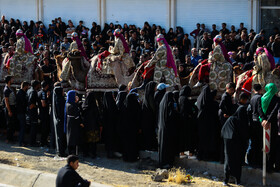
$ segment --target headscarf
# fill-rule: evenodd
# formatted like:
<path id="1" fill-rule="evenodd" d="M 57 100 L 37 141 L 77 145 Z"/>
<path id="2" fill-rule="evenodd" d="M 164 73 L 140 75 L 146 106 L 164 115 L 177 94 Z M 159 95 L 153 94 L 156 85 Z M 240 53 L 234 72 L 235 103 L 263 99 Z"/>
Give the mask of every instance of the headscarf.
<path id="1" fill-rule="evenodd" d="M 278 90 L 275 84 L 274 83 L 270 83 L 266 85 L 265 88 L 266 93 L 261 97 L 261 103 L 262 109 L 265 115 L 266 113 L 268 108 L 273 97 L 278 91 Z"/>
<path id="2" fill-rule="evenodd" d="M 164 35 L 160 34 L 157 37 L 157 42 L 162 41 L 163 41 L 164 45 L 165 44 L 167 51 L 167 61 L 166 66 L 169 68 L 173 68 L 176 78 L 177 76 L 177 69 L 174 59 L 172 52 L 169 45 L 168 44 L 165 38 L 164 39 Z"/>
<path id="3" fill-rule="evenodd" d="M 124 49 L 125 47 L 125 53 L 129 53 L 129 51 L 130 51 L 127 43 L 125 39 L 121 33 L 120 29 L 116 29 L 114 32 L 114 36 L 115 36 L 121 39 L 121 40 L 123 44 Z"/>
<path id="4" fill-rule="evenodd" d="M 211 93 L 210 89 L 208 85 L 204 86 L 200 94 L 197 99 L 197 106 L 199 110 L 203 110 L 207 105 L 211 99 Z"/>
<path id="5" fill-rule="evenodd" d="M 67 93 L 67 97 L 65 105 L 64 118 L 64 130 L 65 134 L 67 130 L 67 113 L 66 109 L 67 103 L 74 104 L 75 104 L 76 91 L 72 90 L 71 90 Z"/>
<path id="6" fill-rule="evenodd" d="M 212 40 L 219 45 L 220 45 L 221 49 L 226 60 L 230 63 L 232 63 L 232 61 L 230 59 L 226 49 L 223 43 L 222 42 L 222 37 L 219 35 L 218 35 Z"/>
<path id="7" fill-rule="evenodd" d="M 16 36 L 21 36 L 22 37 L 23 36 L 24 37 L 25 45 L 25 49 L 23 49 L 27 52 L 29 52 L 33 54 L 33 52 L 31 44 L 29 40 L 26 36 L 21 29 L 18 29 L 16 32 Z"/>
<path id="8" fill-rule="evenodd" d="M 248 120 L 247 107 L 243 105 L 241 106 L 239 106 L 239 107 L 233 115 L 229 117 L 223 126 L 221 131 L 221 135 L 223 138 L 230 139 L 236 138 L 241 139 L 239 138 L 244 139 L 248 137 Z"/>
<path id="9" fill-rule="evenodd" d="M 188 85 L 184 85 L 181 89 L 179 95 L 181 97 L 189 97 L 191 93 L 191 89 Z"/>
<path id="10" fill-rule="evenodd" d="M 110 113 L 110 112 L 115 113 L 117 112 L 117 108 L 116 103 L 113 97 L 113 93 L 110 91 L 108 91 L 104 93 L 103 101 L 104 109 L 105 110 Z M 114 114 L 113 114 L 111 115 L 116 115 Z"/>
<path id="11" fill-rule="evenodd" d="M 160 103 L 159 112 L 158 122 L 159 128 L 164 128 L 166 127 L 166 123 L 165 123 L 170 116 L 171 115 L 171 111 L 174 110 L 174 96 L 172 92 L 166 92 L 163 98 Z"/>
<path id="12" fill-rule="evenodd" d="M 148 83 L 145 88 L 145 94 L 143 104 L 143 108 L 145 105 L 145 107 L 154 112 L 155 112 L 156 108 L 155 100 L 154 96 L 155 94 L 155 90 L 157 83 L 153 81 L 152 81 Z"/>
<path id="13" fill-rule="evenodd" d="M 82 105 L 82 107 L 83 111 L 87 111 L 88 110 L 92 107 L 95 107 L 96 105 L 96 103 L 94 93 L 92 90 L 91 92 L 89 92 L 85 99 L 85 100 Z"/>
<path id="14" fill-rule="evenodd" d="M 124 102 L 126 98 L 126 96 L 129 94 L 125 91 L 122 91 L 118 92 L 118 94 L 116 100 L 116 104 L 119 111 L 123 109 L 124 107 Z"/>
<path id="15" fill-rule="evenodd" d="M 81 40 L 79 38 L 78 34 L 75 32 L 73 32 L 71 36 L 72 39 L 76 41 L 78 48 L 81 52 L 81 56 L 86 57 L 84 58 L 88 61 L 89 60 L 87 56 L 84 48 L 82 42 L 81 44 Z"/>
<path id="16" fill-rule="evenodd" d="M 272 71 L 275 67 L 275 61 L 273 57 L 270 53 L 266 48 L 259 47 L 258 49 L 257 47 L 256 54 L 257 55 L 264 51 L 266 54 L 271 65 L 271 69 Z"/>
<path id="17" fill-rule="evenodd" d="M 134 88 L 130 90 L 129 93 L 129 94 L 134 93 L 138 93 L 138 89 L 136 88 Z"/>
<path id="18" fill-rule="evenodd" d="M 138 106 L 140 106 L 138 100 L 138 94 L 134 93 L 129 93 L 126 97 L 125 103 L 124 103 L 127 110 L 127 113 L 131 113 L 132 112 L 136 109 L 138 109 L 140 112 L 141 108 Z"/>
<path id="19" fill-rule="evenodd" d="M 62 110 L 61 105 L 65 105 L 65 100 L 63 94 L 63 88 L 61 87 L 56 86 L 53 91 L 52 105 L 53 109 L 53 115 L 55 119 L 56 117 L 56 121 L 60 116 L 64 116 L 64 106 Z"/>
<path id="20" fill-rule="evenodd" d="M 178 104 L 180 95 L 180 92 L 177 90 L 176 90 L 171 93 L 173 93 L 175 102 Z"/>
<path id="21" fill-rule="evenodd" d="M 99 113 L 95 98 L 95 93 L 96 92 L 92 91 L 88 93 L 85 99 L 85 100 L 82 105 L 82 108 L 84 120 L 84 124 L 86 128 L 86 130 L 92 130 L 92 126 L 98 126 L 98 119 Z"/>
<path id="22" fill-rule="evenodd" d="M 179 108 L 181 110 L 179 110 L 182 116 L 186 116 L 184 114 L 189 111 L 186 111 L 186 108 L 189 108 L 193 106 L 189 104 L 191 104 L 189 99 L 187 98 L 189 97 L 191 93 L 191 89 L 188 85 L 184 85 L 181 89 L 179 94 L 179 98 L 178 102 Z"/>

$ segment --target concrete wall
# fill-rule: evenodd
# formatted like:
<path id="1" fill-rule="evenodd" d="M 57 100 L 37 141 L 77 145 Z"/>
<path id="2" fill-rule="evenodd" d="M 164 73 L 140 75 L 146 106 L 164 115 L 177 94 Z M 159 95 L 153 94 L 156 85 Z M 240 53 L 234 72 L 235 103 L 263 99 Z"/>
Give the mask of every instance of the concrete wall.
<path id="1" fill-rule="evenodd" d="M 36 6 L 36 0 L 0 0 L 0 13 L 1 15 L 5 15 L 7 19 L 11 18 L 20 19 L 21 21 L 28 20 L 36 20 L 37 11 Z"/>
<path id="2" fill-rule="evenodd" d="M 248 27 L 249 21 L 249 5 L 247 0 L 237 0 L 233 1 L 229 0 L 225 1 L 217 0 L 194 0 L 196 1 L 188 0 L 177 0 L 177 25 L 182 26 L 185 32 L 189 33 L 196 28 L 196 23 L 204 23 L 208 29 L 212 30 L 212 24 L 216 24 L 219 31 L 223 22 L 227 23 L 227 27 L 229 30 L 231 25 L 235 25 L 238 30 L 240 22 L 244 22 L 246 27 Z"/>
<path id="3" fill-rule="evenodd" d="M 134 24 L 139 27 L 142 27 L 145 21 L 147 21 L 151 24 L 156 23 L 154 24 L 160 25 L 166 28 L 167 24 L 167 5 L 166 0 L 126 0 L 119 1 L 113 0 L 106 0 L 106 17 L 107 23 L 111 23 L 109 22 L 123 24 L 125 23 Z"/>
<path id="4" fill-rule="evenodd" d="M 44 22 L 47 23 L 51 23 L 51 19 L 52 20 L 56 17 L 62 17 L 63 20 L 66 24 L 68 19 L 72 20 L 75 26 L 77 26 L 80 20 L 83 20 L 85 25 L 89 26 L 90 27 L 93 21 L 98 22 L 98 0 L 71 0 L 73 1 L 67 0 L 44 0 Z"/>
<path id="5" fill-rule="evenodd" d="M 244 22 L 247 28 L 251 28 L 251 22 L 253 22 L 253 28 L 256 28 L 257 21 L 251 21 L 251 8 L 256 9 L 259 7 L 250 5 L 258 0 L 229 0 L 225 1 L 221 0 L 140 0 L 23 0 L 0 0 L 0 14 L 5 14 L 7 19 L 12 18 L 19 18 L 21 21 L 34 19 L 32 20 L 42 19 L 46 25 L 50 23 L 53 18 L 61 16 L 66 23 L 69 18 L 73 21 L 75 26 L 77 25 L 79 20 L 83 20 L 86 26 L 91 27 L 91 23 L 94 21 L 103 26 L 104 22 L 110 23 L 111 22 L 121 24 L 127 23 L 130 24 L 135 24 L 139 27 L 142 27 L 144 22 L 147 21 L 151 24 L 155 23 L 162 26 L 167 29 L 170 26 L 182 26 L 185 32 L 189 33 L 194 29 L 197 22 L 201 23 L 205 23 L 207 28 L 211 29 L 211 24 L 216 23 L 219 30 L 222 22 L 228 23 L 228 27 L 233 24 L 238 28 L 240 22 Z M 255 17 L 256 10 L 253 10 L 253 17 Z"/>

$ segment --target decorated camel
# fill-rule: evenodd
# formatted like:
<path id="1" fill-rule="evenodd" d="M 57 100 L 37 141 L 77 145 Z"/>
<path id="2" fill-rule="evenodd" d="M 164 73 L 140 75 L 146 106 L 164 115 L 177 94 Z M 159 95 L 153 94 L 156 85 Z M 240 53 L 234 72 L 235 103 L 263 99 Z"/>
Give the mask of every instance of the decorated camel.
<path id="1" fill-rule="evenodd" d="M 274 83 L 277 87 L 279 91 L 280 89 L 280 70 L 279 68 L 275 68 L 275 64 L 274 60 L 272 56 L 267 50 L 266 48 L 258 48 L 256 51 L 256 58 L 255 64 L 252 70 L 247 71 L 243 73 L 236 78 L 236 90 L 237 90 L 236 94 L 238 95 L 241 91 L 245 92 L 249 94 L 252 94 L 251 89 L 252 91 L 252 86 L 255 84 L 260 84 L 264 90 L 266 84 L 270 83 Z"/>
<path id="2" fill-rule="evenodd" d="M 92 89 L 98 91 L 114 90 L 118 88 L 118 85 L 122 84 L 127 85 L 132 79 L 134 75 L 134 71 L 135 67 L 134 63 L 129 54 L 128 46 L 123 37 L 118 29 L 113 33 L 116 37 L 115 46 L 110 48 L 109 51 L 104 51 L 90 59 L 88 59 L 84 52 L 84 49 L 78 37 L 74 34 L 72 37 L 75 43 L 71 43 L 72 49 L 68 54 L 66 58 L 60 56 L 56 57 L 58 77 L 64 83 L 64 87 L 68 86 L 73 89 L 83 91 L 81 90 Z"/>
<path id="3" fill-rule="evenodd" d="M 9 49 L 9 52 L 6 53 L 0 65 L 0 80 L 4 80 L 5 76 L 10 75 L 12 75 L 14 79 L 13 84 L 14 85 L 19 85 L 24 81 L 32 82 L 30 81 L 36 79 L 37 80 L 41 81 L 43 78 L 43 74 L 39 66 L 37 65 L 36 58 L 33 54 L 30 41 L 27 38 L 24 34 L 22 30 L 19 29 L 16 33 L 17 38 L 18 38 L 15 51 L 13 51 L 13 48 Z M 4 84 L 4 81 L 0 83 Z"/>
<path id="4" fill-rule="evenodd" d="M 232 75 L 233 73 L 231 64 L 224 46 L 223 47 L 222 41 L 222 37 L 218 35 L 214 38 L 214 49 L 213 51 L 209 53 L 209 57 L 208 59 L 201 62 L 193 71 L 190 75 L 189 80 L 189 85 L 192 89 L 192 95 L 199 95 L 200 92 L 203 84 L 208 83 L 210 87 L 211 90 L 217 90 L 217 96 L 221 96 L 226 89 L 226 85 L 227 83 L 232 81 Z"/>

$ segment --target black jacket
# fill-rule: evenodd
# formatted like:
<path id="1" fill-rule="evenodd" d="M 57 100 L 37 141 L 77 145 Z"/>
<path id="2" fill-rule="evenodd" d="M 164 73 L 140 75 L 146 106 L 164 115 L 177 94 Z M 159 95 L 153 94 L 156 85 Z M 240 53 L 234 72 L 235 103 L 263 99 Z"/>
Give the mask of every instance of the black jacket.
<path id="1" fill-rule="evenodd" d="M 23 90 L 21 89 L 17 92 L 16 97 L 16 102 L 17 114 L 26 114 L 28 102 L 27 97 L 27 93 Z"/>
<path id="2" fill-rule="evenodd" d="M 67 165 L 63 167 L 59 170 L 56 180 L 56 187 L 75 187 L 79 185 L 79 186 L 84 187 L 88 187 L 90 186 L 90 182 L 86 180 L 85 180 L 69 165 Z"/>
<path id="3" fill-rule="evenodd" d="M 251 107 L 252 117 L 253 121 L 258 121 L 259 119 L 259 111 L 262 110 L 261 107 L 261 98 L 262 96 L 258 94 L 254 95 L 251 99 L 250 103 Z"/>

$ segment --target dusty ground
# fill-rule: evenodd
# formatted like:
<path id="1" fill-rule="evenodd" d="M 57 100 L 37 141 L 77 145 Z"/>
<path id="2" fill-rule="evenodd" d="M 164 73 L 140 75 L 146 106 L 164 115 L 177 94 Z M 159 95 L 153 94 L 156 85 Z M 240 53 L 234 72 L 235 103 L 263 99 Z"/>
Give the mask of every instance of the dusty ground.
<path id="1" fill-rule="evenodd" d="M 94 159 L 86 158 L 82 158 L 78 171 L 83 177 L 92 181 L 104 184 L 109 184 L 115 186 L 157 186 L 155 187 L 162 186 L 222 186 L 222 178 L 211 177 L 206 174 L 196 172 L 192 174 L 194 178 L 193 183 L 184 185 L 178 185 L 174 183 L 164 182 L 155 182 L 151 180 L 151 175 L 155 172 L 149 164 L 150 163 L 145 161 L 133 163 L 128 163 L 124 162 L 120 159 L 107 159 L 102 153 L 98 158 Z M 57 158 L 54 154 L 46 153 L 46 148 L 40 148 L 20 147 L 16 145 L 7 144 L 0 140 L 0 163 L 3 163 L 20 167 L 32 169 L 56 174 L 59 168 L 65 165 L 66 163 L 65 159 Z"/>

